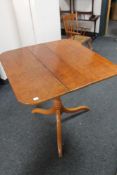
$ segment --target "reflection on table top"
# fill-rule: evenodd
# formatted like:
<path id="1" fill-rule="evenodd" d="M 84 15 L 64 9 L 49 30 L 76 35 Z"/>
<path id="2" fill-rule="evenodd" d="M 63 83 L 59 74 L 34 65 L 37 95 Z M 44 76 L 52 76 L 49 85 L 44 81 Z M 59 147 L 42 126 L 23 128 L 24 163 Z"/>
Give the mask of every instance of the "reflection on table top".
<path id="1" fill-rule="evenodd" d="M 91 84 L 105 79 L 113 76 L 117 74 L 117 66 L 108 60 L 96 53 L 86 48 L 76 41 L 72 40 L 62 40 L 41 44 L 35 45 L 28 47 L 18 49 L 4 53 L 0 57 L 0 59 L 5 70 L 11 85 L 16 96 L 19 101 L 26 104 L 35 104 L 43 102 L 51 99 L 55 97 L 63 95 L 67 93 L 84 87 Z"/>

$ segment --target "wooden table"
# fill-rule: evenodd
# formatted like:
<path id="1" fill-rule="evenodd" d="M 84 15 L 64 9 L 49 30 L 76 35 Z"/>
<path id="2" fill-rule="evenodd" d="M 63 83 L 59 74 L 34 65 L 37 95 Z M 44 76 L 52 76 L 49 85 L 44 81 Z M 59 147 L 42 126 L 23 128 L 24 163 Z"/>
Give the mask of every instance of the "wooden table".
<path id="1" fill-rule="evenodd" d="M 92 51 L 86 48 L 76 41 L 68 39 L 70 40 L 61 40 L 44 44 L 40 44 L 15 50 L 4 53 L 0 56 L 0 60 L 2 63 L 14 92 L 17 98 L 17 100 L 25 104 L 34 105 L 39 104 L 46 101 L 51 100 L 53 101 L 53 105 L 50 109 L 46 109 L 36 108 L 31 111 L 34 113 L 46 114 L 46 115 L 56 113 L 57 133 L 57 139 L 58 151 L 59 157 L 62 157 L 62 136 L 61 119 L 61 115 L 63 112 L 67 113 L 78 112 L 82 110 L 89 110 L 88 106 L 82 106 L 74 108 L 65 108 L 60 100 L 60 96 L 71 92 L 79 89 L 108 78 L 117 75 L 117 65 L 115 65 L 111 62 L 103 57 Z"/>

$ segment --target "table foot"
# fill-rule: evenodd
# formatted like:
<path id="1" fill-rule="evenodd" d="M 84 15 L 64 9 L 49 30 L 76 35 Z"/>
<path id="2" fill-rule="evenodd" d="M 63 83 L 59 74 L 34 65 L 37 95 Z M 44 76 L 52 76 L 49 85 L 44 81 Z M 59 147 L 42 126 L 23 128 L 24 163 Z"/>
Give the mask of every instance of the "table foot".
<path id="1" fill-rule="evenodd" d="M 67 108 L 63 107 L 63 112 L 67 113 L 71 113 L 83 111 L 83 110 L 86 111 L 91 110 L 86 106 L 79 106 L 81 107 L 71 108 Z"/>
<path id="2" fill-rule="evenodd" d="M 53 107 L 49 109 L 46 109 L 36 108 L 32 110 L 32 113 L 37 113 L 47 115 L 51 115 L 55 113 L 55 108 Z"/>
<path id="3" fill-rule="evenodd" d="M 74 108 L 65 108 L 62 103 L 60 97 L 56 97 L 58 98 L 53 99 L 53 106 L 51 108 L 47 109 L 36 108 L 32 110 L 32 113 L 38 113 L 46 115 L 56 114 L 56 121 L 57 135 L 57 139 L 58 153 L 60 159 L 62 156 L 62 128 L 61 115 L 63 112 L 66 113 L 71 113 L 84 111 L 88 111 L 90 109 L 86 106 L 82 106 Z"/>

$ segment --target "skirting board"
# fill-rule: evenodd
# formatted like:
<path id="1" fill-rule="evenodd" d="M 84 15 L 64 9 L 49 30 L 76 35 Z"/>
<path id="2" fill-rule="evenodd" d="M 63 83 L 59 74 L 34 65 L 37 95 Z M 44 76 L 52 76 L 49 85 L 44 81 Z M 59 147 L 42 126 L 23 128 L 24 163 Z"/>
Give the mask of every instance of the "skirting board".
<path id="1" fill-rule="evenodd" d="M 0 85 L 4 85 L 8 83 L 8 79 L 4 80 L 0 78 Z"/>

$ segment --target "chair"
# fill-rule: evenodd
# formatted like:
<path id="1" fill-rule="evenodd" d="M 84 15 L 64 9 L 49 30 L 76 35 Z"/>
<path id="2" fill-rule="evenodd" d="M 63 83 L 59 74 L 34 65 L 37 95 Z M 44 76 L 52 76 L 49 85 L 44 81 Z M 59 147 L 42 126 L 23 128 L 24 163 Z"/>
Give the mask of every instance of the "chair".
<path id="1" fill-rule="evenodd" d="M 65 30 L 67 37 L 78 41 L 83 44 L 88 46 L 88 48 L 92 49 L 92 39 L 89 37 L 85 35 L 87 28 L 81 27 L 79 26 L 78 21 L 77 15 L 76 13 L 73 13 L 65 15 L 63 17 L 63 22 Z"/>

